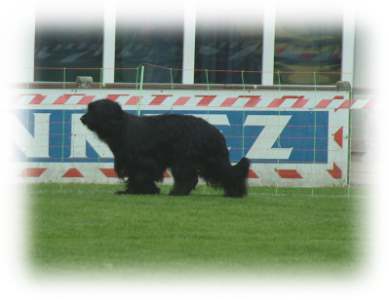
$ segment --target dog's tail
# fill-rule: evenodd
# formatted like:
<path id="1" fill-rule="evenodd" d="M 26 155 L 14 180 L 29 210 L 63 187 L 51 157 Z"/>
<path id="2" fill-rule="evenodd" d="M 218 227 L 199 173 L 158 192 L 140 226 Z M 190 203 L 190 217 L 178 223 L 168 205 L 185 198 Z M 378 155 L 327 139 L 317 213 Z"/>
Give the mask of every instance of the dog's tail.
<path id="1" fill-rule="evenodd" d="M 247 193 L 247 179 L 249 171 L 250 163 L 249 159 L 244 157 L 235 165 L 230 167 L 228 171 L 225 175 L 225 179 L 223 183 L 223 187 L 225 192 L 225 196 L 232 197 L 244 197 Z"/>

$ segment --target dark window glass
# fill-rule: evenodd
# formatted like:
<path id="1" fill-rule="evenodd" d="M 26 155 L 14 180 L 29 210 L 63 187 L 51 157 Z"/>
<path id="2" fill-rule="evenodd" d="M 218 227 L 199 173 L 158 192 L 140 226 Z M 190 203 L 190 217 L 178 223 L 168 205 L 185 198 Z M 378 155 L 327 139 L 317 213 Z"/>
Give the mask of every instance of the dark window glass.
<path id="1" fill-rule="evenodd" d="M 282 22 L 282 18 L 278 17 L 276 26 L 275 47 L 275 54 L 274 71 L 275 69 L 274 84 L 316 84 L 320 85 L 333 84 L 341 79 L 342 28 L 341 17 L 335 18 L 329 23 L 305 23 L 301 24 L 295 23 Z"/>
<path id="2" fill-rule="evenodd" d="M 102 59 L 103 21 L 102 17 L 92 24 L 78 23 L 75 19 L 69 24 L 60 20 L 58 23 L 41 21 L 39 19 L 36 24 L 35 47 L 35 70 L 34 77 L 35 81 L 74 82 L 77 76 L 93 76 L 94 81 L 100 81 L 101 77 Z"/>
<path id="3" fill-rule="evenodd" d="M 144 64 L 144 82 L 159 83 L 181 83 L 182 79 L 183 32 L 183 19 L 173 25 L 143 22 L 128 22 L 125 17 L 119 17 L 116 26 L 115 73 L 115 82 L 129 82 L 134 83 L 139 82 L 140 75 L 138 67 Z"/>
<path id="4" fill-rule="evenodd" d="M 214 24 L 206 19 L 199 19 L 196 26 L 195 65 L 195 82 L 200 83 L 218 83 L 222 84 L 233 83 L 244 83 L 261 84 L 262 54 L 262 22 L 261 17 L 257 17 L 248 22 L 244 22 L 237 20 L 230 20 L 223 23 Z"/>

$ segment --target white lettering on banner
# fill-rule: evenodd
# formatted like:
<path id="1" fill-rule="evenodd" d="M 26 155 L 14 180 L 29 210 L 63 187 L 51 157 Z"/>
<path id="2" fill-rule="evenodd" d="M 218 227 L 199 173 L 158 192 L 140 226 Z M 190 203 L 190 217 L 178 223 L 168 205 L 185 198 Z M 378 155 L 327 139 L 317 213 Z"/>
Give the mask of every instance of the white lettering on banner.
<path id="1" fill-rule="evenodd" d="M 85 126 L 81 123 L 80 118 L 83 114 L 72 114 L 72 134 L 71 143 L 70 158 L 87 158 L 86 146 L 88 142 L 96 152 L 101 158 L 111 158 L 113 157 L 112 153 L 107 145 L 101 141 L 99 139 L 96 134 L 91 131 Z"/>
<path id="2" fill-rule="evenodd" d="M 50 117 L 50 113 L 33 113 L 34 121 L 34 132 L 33 136 L 16 118 L 13 118 L 14 123 L 11 127 L 15 128 L 14 141 L 19 148 L 27 157 L 40 158 L 49 158 L 49 128 L 50 126 L 49 121 Z"/>
<path id="3" fill-rule="evenodd" d="M 247 157 L 253 159 L 288 159 L 293 149 L 294 148 L 272 148 L 277 139 L 286 126 L 292 116 L 258 115 L 249 115 L 246 119 L 244 126 L 258 126 L 264 127 L 247 154 Z"/>

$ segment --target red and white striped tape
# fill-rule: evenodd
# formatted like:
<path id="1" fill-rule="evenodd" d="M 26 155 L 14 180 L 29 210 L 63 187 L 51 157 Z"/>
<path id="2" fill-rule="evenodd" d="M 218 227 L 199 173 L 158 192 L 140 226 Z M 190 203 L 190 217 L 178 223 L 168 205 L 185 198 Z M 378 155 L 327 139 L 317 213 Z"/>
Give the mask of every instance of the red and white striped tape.
<path id="1" fill-rule="evenodd" d="M 125 94 L 107 94 L 102 97 L 83 93 L 67 93 L 59 95 L 51 95 L 39 93 L 27 93 L 18 95 L 17 104 L 22 105 L 34 106 L 45 105 L 67 105 L 84 106 L 97 99 L 106 98 L 125 106 L 160 107 L 193 107 L 202 108 L 209 107 L 232 108 L 243 108 L 248 109 L 252 108 L 271 109 L 332 109 L 336 110 L 341 109 L 364 109 L 369 108 L 373 105 L 373 101 L 368 99 L 347 99 L 343 96 L 333 96 L 332 98 L 315 100 L 306 98 L 304 95 L 285 95 L 275 98 L 258 95 L 225 96 L 221 95 L 183 95 L 161 94 L 153 94 L 148 96 Z"/>
<path id="2" fill-rule="evenodd" d="M 71 168 L 65 168 L 59 173 L 57 173 L 58 179 L 65 178 L 71 178 L 75 179 L 88 177 L 81 168 L 69 167 Z M 295 169 L 287 169 L 285 168 L 281 169 L 275 168 L 274 171 L 280 179 L 304 179 L 301 170 Z M 20 172 L 20 176 L 24 178 L 38 178 L 43 177 L 45 173 L 51 168 L 49 167 L 45 168 L 41 167 L 29 167 L 24 169 Z M 328 176 L 332 177 L 334 179 L 341 179 L 343 173 L 340 167 L 334 162 L 332 168 L 325 170 L 328 172 Z M 118 178 L 116 173 L 114 169 L 110 168 L 96 167 L 96 171 L 98 171 L 103 177 L 107 178 Z M 249 169 L 248 179 L 258 179 L 262 176 L 254 169 Z M 169 178 L 173 176 L 167 171 L 163 174 L 165 178 Z M 50 176 L 51 180 L 55 180 L 57 178 L 53 178 L 51 174 Z"/>

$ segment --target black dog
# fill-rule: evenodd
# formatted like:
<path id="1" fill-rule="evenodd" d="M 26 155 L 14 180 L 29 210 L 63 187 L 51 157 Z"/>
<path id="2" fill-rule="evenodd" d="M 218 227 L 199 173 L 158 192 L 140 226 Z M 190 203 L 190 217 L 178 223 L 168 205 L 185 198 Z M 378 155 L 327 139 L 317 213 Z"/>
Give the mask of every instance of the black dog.
<path id="1" fill-rule="evenodd" d="M 229 160 L 229 155 L 224 137 L 219 130 L 202 119 L 191 116 L 168 114 L 164 115 L 140 117 L 128 114 L 121 109 L 120 105 L 104 98 L 90 103 L 86 114 L 81 117 L 81 121 L 103 141 L 108 145 L 114 156 L 114 168 L 119 177 L 127 180 L 127 189 L 119 193 L 142 194 L 159 194 L 159 189 L 156 185 L 156 181 L 162 181 L 164 172 L 169 167 L 175 182 L 169 195 L 187 195 L 196 187 L 199 176 L 212 186 L 218 186 L 224 188 L 225 196 L 236 197 L 242 197 L 247 193 L 246 182 L 250 163 L 247 158 L 242 158 L 238 164 L 231 166 Z"/>

